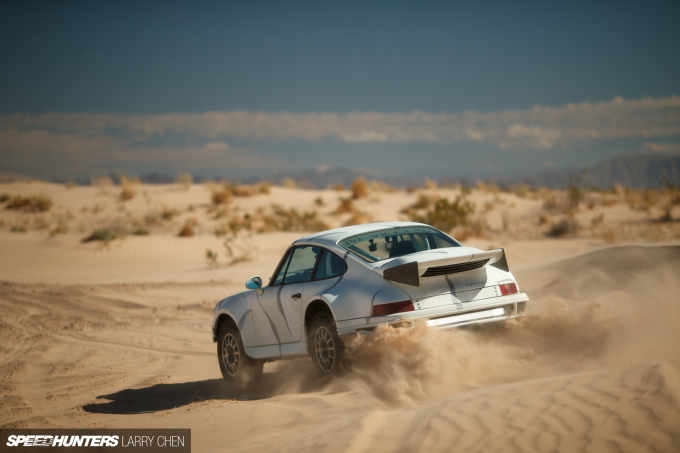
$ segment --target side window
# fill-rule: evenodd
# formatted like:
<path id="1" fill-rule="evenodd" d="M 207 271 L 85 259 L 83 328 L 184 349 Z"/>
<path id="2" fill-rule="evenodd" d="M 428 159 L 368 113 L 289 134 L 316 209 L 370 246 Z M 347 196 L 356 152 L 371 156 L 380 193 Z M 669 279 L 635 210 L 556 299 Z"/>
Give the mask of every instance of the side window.
<path id="1" fill-rule="evenodd" d="M 313 271 L 319 254 L 321 250 L 319 247 L 311 246 L 302 246 L 294 249 L 292 255 L 288 264 L 284 279 L 283 278 L 284 283 L 292 283 L 303 282 L 311 280 Z"/>
<path id="2" fill-rule="evenodd" d="M 347 269 L 346 263 L 336 255 L 324 249 L 320 258 L 314 278 L 315 280 L 333 277 L 343 274 Z"/>
<path id="3" fill-rule="evenodd" d="M 292 252 L 291 250 L 285 257 L 281 264 L 277 274 L 273 279 L 271 285 L 274 286 L 282 284 L 285 273 L 291 258 Z"/>

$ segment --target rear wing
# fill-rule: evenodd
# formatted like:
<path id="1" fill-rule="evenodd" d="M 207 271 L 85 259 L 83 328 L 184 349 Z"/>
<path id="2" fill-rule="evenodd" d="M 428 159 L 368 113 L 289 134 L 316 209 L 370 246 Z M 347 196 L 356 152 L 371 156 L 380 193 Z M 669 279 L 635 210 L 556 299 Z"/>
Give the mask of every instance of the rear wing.
<path id="1" fill-rule="evenodd" d="M 509 269 L 504 249 L 500 249 L 443 259 L 423 260 L 418 260 L 415 255 L 416 260 L 401 264 L 396 263 L 391 267 L 389 262 L 385 268 L 377 268 L 374 270 L 379 273 L 387 280 L 412 286 L 420 286 L 420 278 L 442 276 L 475 270 L 490 265 L 507 272 Z"/>

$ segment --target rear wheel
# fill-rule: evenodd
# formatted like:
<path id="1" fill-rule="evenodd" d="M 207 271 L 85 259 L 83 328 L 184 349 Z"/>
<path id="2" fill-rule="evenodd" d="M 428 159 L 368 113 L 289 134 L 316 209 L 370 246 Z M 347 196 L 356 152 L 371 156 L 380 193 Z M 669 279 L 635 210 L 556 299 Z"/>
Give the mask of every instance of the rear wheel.
<path id="1" fill-rule="evenodd" d="M 231 322 L 225 322 L 221 327 L 218 337 L 217 348 L 219 364 L 223 377 L 226 381 L 235 383 L 240 385 L 244 385 L 259 377 L 262 374 L 264 362 L 250 358 L 245 352 L 242 340 L 237 328 Z"/>
<path id="2" fill-rule="evenodd" d="M 326 312 L 320 312 L 314 318 L 311 324 L 309 340 L 310 348 L 310 354 L 322 375 L 332 375 L 338 373 L 344 364 L 344 347 L 338 335 L 332 316 Z"/>

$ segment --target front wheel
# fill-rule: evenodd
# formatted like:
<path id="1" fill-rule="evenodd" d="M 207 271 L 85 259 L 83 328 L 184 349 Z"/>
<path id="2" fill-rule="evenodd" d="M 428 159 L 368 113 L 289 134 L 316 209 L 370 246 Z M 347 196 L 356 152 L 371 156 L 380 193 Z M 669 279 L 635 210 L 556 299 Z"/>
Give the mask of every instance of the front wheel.
<path id="1" fill-rule="evenodd" d="M 262 374 L 264 362 L 250 358 L 246 353 L 240 334 L 237 328 L 229 322 L 225 322 L 221 327 L 218 337 L 217 348 L 219 364 L 224 379 L 228 382 L 232 382 L 240 385 L 244 385 L 259 377 Z"/>
<path id="2" fill-rule="evenodd" d="M 332 316 L 324 311 L 315 316 L 311 324 L 309 342 L 310 340 L 310 354 L 313 360 L 316 364 L 322 375 L 332 375 L 338 373 L 342 367 L 344 362 L 344 347 L 338 335 Z"/>

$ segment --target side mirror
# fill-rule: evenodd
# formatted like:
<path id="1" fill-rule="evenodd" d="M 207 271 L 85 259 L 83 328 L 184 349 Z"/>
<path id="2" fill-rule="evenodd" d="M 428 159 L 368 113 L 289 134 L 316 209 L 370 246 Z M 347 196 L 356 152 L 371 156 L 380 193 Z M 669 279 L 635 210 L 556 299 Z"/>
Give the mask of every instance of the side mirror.
<path id="1" fill-rule="evenodd" d="M 260 290 L 262 287 L 263 282 L 261 277 L 259 276 L 254 276 L 247 280 L 246 284 L 245 285 L 247 289 L 256 290 Z"/>

